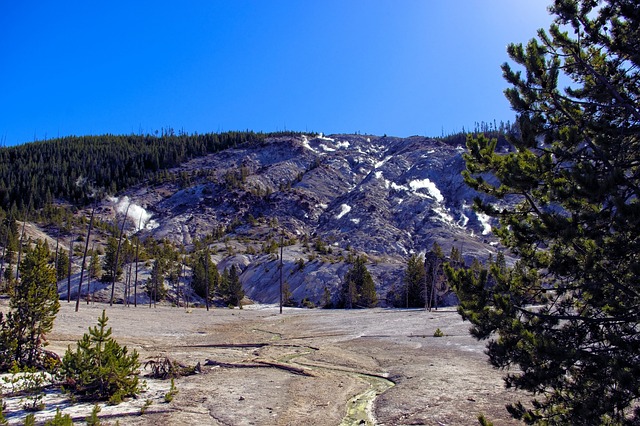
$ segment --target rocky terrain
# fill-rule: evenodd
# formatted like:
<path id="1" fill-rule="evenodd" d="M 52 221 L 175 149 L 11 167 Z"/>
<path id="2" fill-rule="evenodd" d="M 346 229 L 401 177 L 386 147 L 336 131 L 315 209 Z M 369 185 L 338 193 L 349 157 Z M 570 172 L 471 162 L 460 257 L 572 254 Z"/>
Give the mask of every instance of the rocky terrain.
<path id="1" fill-rule="evenodd" d="M 504 405 L 524 396 L 504 388 L 502 373 L 489 367 L 482 342 L 475 341 L 467 332 L 468 326 L 452 308 L 435 311 L 390 309 L 329 310 L 286 308 L 281 316 L 275 306 L 253 305 L 240 309 L 190 309 L 162 306 L 156 308 L 101 304 L 82 305 L 75 313 L 74 304 L 63 302 L 48 338 L 48 348 L 62 356 L 70 344 L 72 349 L 105 308 L 113 334 L 119 343 L 139 352 L 141 362 L 168 358 L 188 366 L 201 365 L 200 373 L 175 379 L 177 393 L 169 403 L 165 398 L 171 387 L 170 381 L 143 377 L 146 389 L 137 397 L 116 405 L 101 404 L 100 419 L 103 424 L 142 425 L 368 425 L 474 425 L 482 412 L 497 425 L 518 424 L 509 418 Z M 43 410 L 35 412 L 37 425 L 53 417 L 57 408 L 70 415 L 76 424 L 82 424 L 93 408 L 93 403 L 73 401 L 55 389 L 47 389 Z M 5 396 L 7 418 L 11 425 L 23 424 L 27 412 L 21 409 L 25 396 Z M 0 312 L 7 308 L 7 299 L 0 299 Z M 142 368 L 141 375 L 151 374 L 151 368 Z M 443 337 L 433 336 L 439 328 Z M 0 386 L 9 386 L 0 379 Z"/>
<path id="2" fill-rule="evenodd" d="M 422 137 L 399 138 L 358 135 L 306 136 L 270 137 L 263 143 L 242 145 L 184 163 L 150 184 L 132 188 L 121 197 L 104 203 L 100 211 L 107 217 L 116 209 L 123 213 L 129 205 L 128 233 L 136 232 L 139 224 L 148 233 L 159 239 L 166 238 L 190 249 L 196 240 L 218 233 L 213 252 L 220 269 L 236 264 L 242 272 L 241 279 L 248 297 L 259 302 L 274 303 L 279 298 L 279 243 L 284 240 L 283 260 L 285 280 L 297 301 L 307 298 L 318 304 L 326 286 L 334 295 L 349 265 L 344 261 L 349 253 L 366 254 L 382 303 L 387 291 L 400 283 L 407 259 L 411 254 L 427 252 L 437 241 L 446 255 L 454 246 L 468 259 L 476 257 L 483 259 L 495 251 L 489 220 L 471 209 L 475 193 L 465 185 L 460 174 L 464 166 L 461 154 L 464 148 Z M 456 300 L 445 287 L 439 293 L 444 304 Z"/>

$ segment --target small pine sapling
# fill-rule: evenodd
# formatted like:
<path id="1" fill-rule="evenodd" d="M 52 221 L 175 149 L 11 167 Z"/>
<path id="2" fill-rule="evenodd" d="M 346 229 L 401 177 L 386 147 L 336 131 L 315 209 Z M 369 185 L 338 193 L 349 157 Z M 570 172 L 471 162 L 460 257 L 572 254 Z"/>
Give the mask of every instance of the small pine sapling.
<path id="1" fill-rule="evenodd" d="M 69 347 L 63 358 L 61 370 L 65 383 L 64 387 L 74 393 L 91 400 L 106 400 L 114 404 L 121 402 L 124 397 L 136 395 L 140 391 L 138 373 L 139 366 L 138 353 L 134 350 L 130 355 L 126 346 L 122 347 L 111 336 L 112 329 L 107 327 L 108 318 L 104 310 L 98 320 L 98 326 L 89 328 L 89 333 L 84 335 L 78 343 L 75 352 Z"/>

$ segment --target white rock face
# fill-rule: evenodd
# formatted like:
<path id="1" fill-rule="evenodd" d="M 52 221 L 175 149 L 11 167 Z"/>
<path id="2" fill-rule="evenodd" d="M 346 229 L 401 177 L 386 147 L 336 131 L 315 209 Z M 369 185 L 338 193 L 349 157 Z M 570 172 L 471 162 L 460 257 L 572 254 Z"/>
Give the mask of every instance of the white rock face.
<path id="1" fill-rule="evenodd" d="M 460 174 L 464 166 L 460 148 L 422 137 L 400 138 L 351 135 L 314 136 L 279 136 L 258 144 L 247 144 L 191 161 L 170 172 L 190 176 L 188 185 L 172 182 L 144 191 L 140 190 L 131 198 L 132 206 L 145 206 L 145 221 L 156 221 L 157 227 L 147 231 L 158 237 L 168 238 L 187 246 L 219 229 L 225 229 L 228 241 L 219 243 L 217 256 L 223 265 L 236 264 L 243 271 L 241 278 L 249 297 L 268 303 L 276 302 L 280 276 L 276 254 L 264 254 L 263 245 L 281 233 L 296 237 L 297 244 L 286 246 L 284 257 L 284 275 L 291 290 L 298 300 L 305 296 L 318 303 L 325 287 L 336 291 L 348 266 L 345 261 L 349 250 L 365 254 L 376 263 L 370 267 L 382 298 L 386 290 L 400 282 L 409 253 L 424 253 L 437 241 L 448 254 L 452 247 L 463 248 L 463 256 L 485 258 L 496 249 L 489 218 L 473 212 L 469 206 L 477 194 L 465 185 Z M 331 251 L 317 254 L 312 247 L 318 239 Z M 237 256 L 247 253 L 240 264 Z"/>

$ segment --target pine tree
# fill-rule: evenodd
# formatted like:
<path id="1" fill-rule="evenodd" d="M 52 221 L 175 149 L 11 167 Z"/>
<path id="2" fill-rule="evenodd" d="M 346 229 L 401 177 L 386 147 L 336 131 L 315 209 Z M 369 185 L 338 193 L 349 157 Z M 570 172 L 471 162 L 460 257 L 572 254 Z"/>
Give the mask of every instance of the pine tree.
<path id="1" fill-rule="evenodd" d="M 57 280 L 60 281 L 68 277 L 69 263 L 69 258 L 68 253 L 60 249 L 58 253 L 57 266 Z"/>
<path id="2" fill-rule="evenodd" d="M 510 136 L 511 150 L 496 152 L 496 141 L 483 137 L 469 138 L 466 180 L 472 187 L 502 202 L 499 209 L 489 199 L 475 201 L 477 209 L 500 220 L 496 234 L 519 262 L 512 268 L 496 263 L 488 269 L 448 271 L 460 299 L 460 313 L 473 324 L 472 334 L 480 339 L 489 339 L 488 352 L 492 365 L 511 370 L 505 379 L 508 386 L 534 393 L 534 401 L 508 406 L 512 416 L 533 424 L 640 424 L 640 283 L 640 89 L 640 3 L 634 0 L 556 0 L 549 9 L 556 17 L 548 32 L 542 30 L 526 45 L 510 45 L 507 52 L 524 73 L 503 64 L 504 77 L 513 86 L 505 92 L 518 116 L 519 134 Z M 558 81 L 560 73 L 567 75 L 570 86 L 561 90 Z"/>
<path id="3" fill-rule="evenodd" d="M 103 268 L 104 272 L 101 279 L 104 282 L 113 282 L 113 271 L 116 270 L 116 280 L 122 279 L 121 278 L 123 271 L 122 267 L 124 258 L 117 256 L 118 246 L 118 239 L 112 236 L 108 238 L 105 250 L 105 255 L 103 261 Z M 116 265 L 116 258 L 118 264 Z"/>
<path id="4" fill-rule="evenodd" d="M 162 258 L 157 258 L 154 262 L 151 272 L 150 277 L 147 281 L 146 286 L 146 291 L 152 301 L 156 302 L 164 299 L 168 293 L 164 283 L 167 269 L 166 260 Z"/>
<path id="5" fill-rule="evenodd" d="M 73 352 L 69 346 L 62 360 L 61 371 L 65 381 L 65 388 L 87 399 L 94 400 L 108 400 L 112 403 L 119 403 L 124 397 L 134 396 L 140 391 L 138 375 L 140 364 L 138 360 L 138 353 L 134 350 L 130 355 L 126 346 L 120 346 L 112 336 L 112 329 L 107 327 L 108 318 L 104 310 L 98 320 L 98 325 L 94 327 L 89 327 L 89 334 L 85 333 Z"/>
<path id="6" fill-rule="evenodd" d="M 331 292 L 327 286 L 325 286 L 323 292 L 321 303 L 321 307 L 325 309 L 328 309 L 333 308 L 333 303 L 332 296 Z"/>
<path id="7" fill-rule="evenodd" d="M 91 258 L 89 268 L 89 274 L 90 278 L 95 279 L 96 279 L 101 276 L 102 269 L 99 258 L 98 253 L 94 250 L 92 250 Z"/>
<path id="8" fill-rule="evenodd" d="M 283 287 L 282 293 L 282 297 L 283 303 L 281 304 L 285 307 L 293 307 L 297 306 L 297 304 L 294 297 L 292 292 L 291 291 L 288 282 L 284 282 Z"/>
<path id="9" fill-rule="evenodd" d="M 10 301 L 11 312 L 7 313 L 5 320 L 0 315 L 0 352 L 3 356 L 0 362 L 0 370 L 6 370 L 14 362 L 23 367 L 41 367 L 44 359 L 43 347 L 47 345 L 45 334 L 51 331 L 59 307 L 55 271 L 48 263 L 49 253 L 45 243 L 39 243 L 32 249 L 28 249 L 20 266 L 21 278 L 15 289 Z"/>
<path id="10" fill-rule="evenodd" d="M 192 265 L 192 287 L 196 294 L 204 298 L 207 291 L 207 283 L 208 285 L 210 299 L 215 293 L 220 291 L 219 287 L 221 279 L 216 264 L 211 259 L 207 251 L 201 251 L 195 259 Z"/>
<path id="11" fill-rule="evenodd" d="M 405 297 L 405 305 L 407 308 L 412 307 L 425 307 L 425 286 L 426 272 L 423 258 L 417 255 L 413 255 L 408 259 L 404 277 Z"/>
<path id="12" fill-rule="evenodd" d="M 358 256 L 354 259 L 352 267 L 346 273 L 343 281 L 340 304 L 342 307 L 349 308 L 362 307 L 367 308 L 376 306 L 378 300 L 373 279 L 366 267 L 366 260 L 364 256 Z"/>
<path id="13" fill-rule="evenodd" d="M 244 291 L 235 265 L 232 265 L 228 272 L 226 286 L 226 292 L 223 296 L 225 303 L 236 306 L 240 306 L 240 302 L 244 297 Z"/>

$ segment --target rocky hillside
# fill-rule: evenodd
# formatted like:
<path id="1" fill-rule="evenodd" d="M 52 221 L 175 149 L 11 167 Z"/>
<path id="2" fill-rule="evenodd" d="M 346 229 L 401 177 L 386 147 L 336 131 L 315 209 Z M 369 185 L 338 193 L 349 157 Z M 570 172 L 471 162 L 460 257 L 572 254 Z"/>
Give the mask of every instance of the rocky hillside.
<path id="1" fill-rule="evenodd" d="M 283 277 L 297 301 L 306 297 L 315 303 L 319 302 L 326 287 L 335 294 L 349 265 L 345 261 L 349 253 L 366 254 L 370 262 L 368 268 L 374 277 L 379 295 L 384 299 L 387 290 L 400 283 L 407 259 L 411 254 L 428 251 L 436 241 L 447 254 L 454 246 L 467 258 L 486 258 L 495 244 L 487 219 L 473 212 L 471 206 L 474 194 L 463 182 L 460 173 L 463 168 L 462 148 L 424 137 L 397 138 L 356 135 L 294 136 L 269 138 L 259 143 L 241 145 L 184 163 L 150 184 L 131 188 L 119 202 L 120 212 L 131 202 L 129 232 L 135 232 L 139 223 L 145 229 L 141 232 L 168 239 L 190 248 L 195 241 L 213 234 L 215 258 L 220 270 L 234 263 L 242 270 L 241 279 L 248 297 L 261 302 L 277 302 L 279 295 L 279 242 L 285 241 L 283 252 Z"/>

